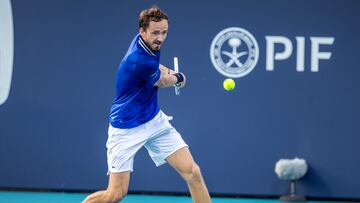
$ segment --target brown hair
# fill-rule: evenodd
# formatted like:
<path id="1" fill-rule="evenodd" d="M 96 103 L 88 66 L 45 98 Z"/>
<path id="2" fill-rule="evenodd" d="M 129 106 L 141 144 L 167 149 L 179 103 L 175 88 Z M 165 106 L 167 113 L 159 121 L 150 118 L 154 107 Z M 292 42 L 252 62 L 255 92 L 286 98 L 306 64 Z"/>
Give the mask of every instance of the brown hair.
<path id="1" fill-rule="evenodd" d="M 168 20 L 168 18 L 167 14 L 163 12 L 160 8 L 156 6 L 152 6 L 152 7 L 142 11 L 139 16 L 139 27 L 144 29 L 145 30 L 147 29 L 150 23 L 150 21 L 153 21 L 158 22 L 165 19 L 166 20 Z"/>

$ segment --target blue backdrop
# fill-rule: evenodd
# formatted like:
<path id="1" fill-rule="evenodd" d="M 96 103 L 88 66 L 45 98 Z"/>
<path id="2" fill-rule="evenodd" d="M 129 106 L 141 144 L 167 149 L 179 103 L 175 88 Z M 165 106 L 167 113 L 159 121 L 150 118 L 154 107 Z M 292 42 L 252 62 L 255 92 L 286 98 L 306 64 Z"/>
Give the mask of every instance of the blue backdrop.
<path id="1" fill-rule="evenodd" d="M 360 111 L 360 70 L 358 66 L 360 39 L 359 18 L 360 2 L 353 0 L 342 1 L 338 0 L 297 1 L 281 0 L 269 1 L 253 0 L 229 1 L 104 1 L 66 0 L 58 1 L 38 0 L 34 1 L 12 0 L 15 36 L 15 47 L 13 76 L 9 98 L 0 108 L 0 188 L 58 189 L 63 190 L 94 190 L 106 187 L 107 183 L 106 148 L 108 111 L 114 95 L 116 69 L 133 37 L 138 31 L 138 13 L 155 3 L 169 14 L 170 20 L 169 35 L 162 49 L 161 63 L 171 67 L 174 55 L 179 57 L 180 67 L 187 76 L 188 82 L 180 97 L 175 96 L 172 88 L 159 90 L 160 107 L 169 115 L 174 116 L 173 124 L 183 136 L 201 168 L 211 193 L 246 195 L 280 195 L 288 192 L 288 183 L 277 178 L 274 169 L 277 159 L 298 157 L 306 159 L 309 165 L 309 172 L 299 183 L 299 193 L 312 197 L 335 198 L 360 198 L 358 183 L 360 179 L 359 119 Z M 220 31 L 229 27 L 240 27 L 249 31 L 259 43 L 259 59 L 254 69 L 246 76 L 235 79 L 236 87 L 232 92 L 226 92 L 221 85 L 225 77 L 214 68 L 209 55 L 211 42 Z M 130 191 L 161 192 L 187 192 L 186 184 L 169 166 L 155 167 L 144 149 L 136 157 L 130 185 Z M 292 54 L 285 60 L 274 60 L 274 71 L 266 71 L 266 36 L 282 36 L 290 40 L 293 47 Z M 319 72 L 311 72 L 311 37 L 334 37 L 333 45 L 320 45 L 320 52 L 331 52 L 331 58 L 319 61 Z M 296 71 L 297 41 L 298 36 L 305 38 L 304 49 L 305 70 L 301 72 Z M 281 53 L 286 48 L 281 44 L 276 44 L 275 53 Z"/>

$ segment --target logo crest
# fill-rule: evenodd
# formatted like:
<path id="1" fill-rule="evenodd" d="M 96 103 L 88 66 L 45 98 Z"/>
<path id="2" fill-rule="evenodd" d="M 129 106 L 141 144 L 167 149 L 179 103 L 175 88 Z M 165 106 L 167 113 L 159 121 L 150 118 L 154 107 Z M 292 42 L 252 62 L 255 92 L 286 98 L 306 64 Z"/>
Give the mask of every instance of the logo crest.
<path id="1" fill-rule="evenodd" d="M 259 57 L 259 48 L 257 42 L 251 33 L 244 29 L 237 27 L 231 27 L 223 30 L 215 36 L 211 44 L 210 51 L 210 56 L 212 63 L 216 70 L 226 77 L 237 78 L 243 77 L 252 71 L 256 65 Z"/>

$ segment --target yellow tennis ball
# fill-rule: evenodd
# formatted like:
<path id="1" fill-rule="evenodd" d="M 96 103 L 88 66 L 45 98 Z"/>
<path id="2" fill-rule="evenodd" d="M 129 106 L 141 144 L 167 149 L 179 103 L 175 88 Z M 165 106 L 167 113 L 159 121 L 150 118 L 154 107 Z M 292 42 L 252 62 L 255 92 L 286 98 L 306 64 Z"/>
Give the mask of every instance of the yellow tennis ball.
<path id="1" fill-rule="evenodd" d="M 235 81 L 233 79 L 229 78 L 227 79 L 225 79 L 223 83 L 223 86 L 225 90 L 230 91 L 234 89 L 235 87 Z"/>

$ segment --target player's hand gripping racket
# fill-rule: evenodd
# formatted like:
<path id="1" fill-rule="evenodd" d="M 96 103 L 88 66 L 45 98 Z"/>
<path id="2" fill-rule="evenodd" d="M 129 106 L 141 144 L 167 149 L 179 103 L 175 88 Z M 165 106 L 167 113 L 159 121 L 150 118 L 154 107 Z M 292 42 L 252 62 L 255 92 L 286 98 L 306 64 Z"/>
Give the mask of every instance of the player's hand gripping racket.
<path id="1" fill-rule="evenodd" d="M 174 57 L 174 70 L 177 74 L 179 71 L 178 62 L 178 58 L 176 57 Z M 180 87 L 176 86 L 175 87 L 175 93 L 176 95 L 180 95 Z"/>

